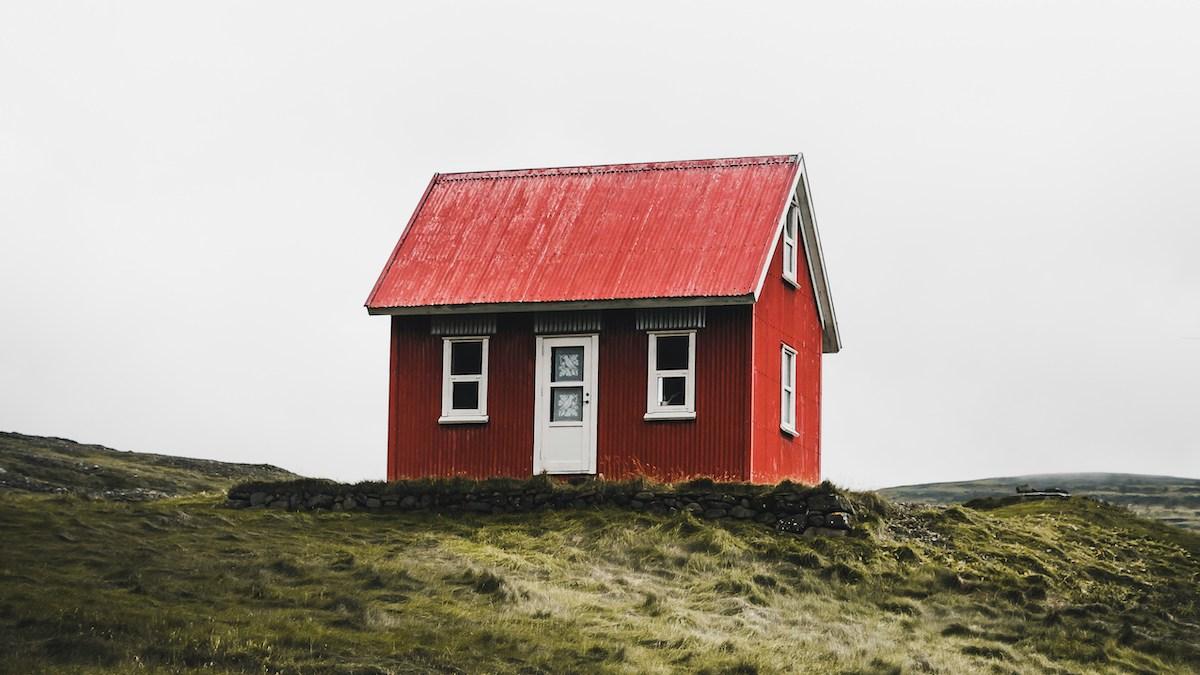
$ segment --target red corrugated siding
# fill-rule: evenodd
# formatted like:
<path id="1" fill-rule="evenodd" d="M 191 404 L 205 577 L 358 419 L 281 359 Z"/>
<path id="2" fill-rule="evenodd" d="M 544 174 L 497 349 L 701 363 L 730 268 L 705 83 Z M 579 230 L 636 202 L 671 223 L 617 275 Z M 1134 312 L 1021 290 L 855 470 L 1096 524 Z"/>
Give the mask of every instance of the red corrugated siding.
<path id="1" fill-rule="evenodd" d="M 696 420 L 645 422 L 648 340 L 645 332 L 634 329 L 632 311 L 617 311 L 606 313 L 604 329 L 601 333 L 599 437 L 598 471 L 611 479 L 643 473 L 664 480 L 679 480 L 700 475 L 725 480 L 746 480 L 748 476 L 747 430 L 749 421 L 750 306 L 708 307 L 706 327 L 697 331 L 696 356 Z"/>
<path id="2" fill-rule="evenodd" d="M 709 307 L 706 327 L 697 331 L 697 420 L 645 422 L 647 343 L 646 333 L 635 329 L 632 310 L 606 311 L 600 336 L 598 403 L 598 472 L 611 479 L 642 473 L 668 481 L 701 475 L 722 479 L 746 480 L 749 474 L 748 432 L 750 417 L 751 308 L 747 306 Z M 530 314 L 501 315 L 497 334 L 491 338 L 489 357 L 489 422 L 484 425 L 440 425 L 441 338 L 429 334 L 429 321 L 426 317 L 393 318 L 393 370 L 389 433 L 389 479 L 429 476 L 529 476 L 532 471 L 533 437 L 534 359 L 535 343 Z"/>
<path id="3" fill-rule="evenodd" d="M 796 155 L 736 159 L 445 175 L 435 176 L 366 304 L 371 309 L 436 305 L 573 301 L 641 298 L 738 296 L 753 293 L 798 167 Z"/>
<path id="4" fill-rule="evenodd" d="M 793 288 L 782 280 L 782 247 L 776 245 L 762 292 L 753 312 L 754 332 L 753 423 L 751 449 L 751 481 L 770 484 L 786 478 L 814 484 L 820 480 L 821 375 L 822 335 L 813 293 L 802 250 L 798 276 L 799 288 Z M 797 423 L 799 435 L 794 437 L 780 430 L 781 343 L 785 343 L 797 351 Z"/>
<path id="5" fill-rule="evenodd" d="M 475 478 L 498 476 L 528 477 L 532 471 L 534 366 L 532 320 L 530 314 L 501 315 L 497 333 L 489 342 L 489 385 L 488 412 L 490 420 L 486 425 L 438 425 L 441 408 L 442 338 L 430 334 L 428 317 L 393 317 L 393 394 L 389 404 L 389 480 L 433 476 L 463 476 Z"/>

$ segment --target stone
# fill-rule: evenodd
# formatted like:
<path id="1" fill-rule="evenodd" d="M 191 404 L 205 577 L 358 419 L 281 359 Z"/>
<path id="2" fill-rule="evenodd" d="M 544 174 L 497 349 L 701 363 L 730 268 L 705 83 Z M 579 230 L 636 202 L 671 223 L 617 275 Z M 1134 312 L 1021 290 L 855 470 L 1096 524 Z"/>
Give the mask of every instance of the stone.
<path id="1" fill-rule="evenodd" d="M 728 515 L 728 511 L 723 508 L 711 508 L 704 510 L 703 517 L 707 519 L 717 519 L 722 518 Z"/>
<path id="2" fill-rule="evenodd" d="M 229 508 L 233 508 L 237 509 L 249 507 L 250 503 L 248 499 L 235 499 L 231 498 L 225 502 L 225 506 Z"/>
<path id="3" fill-rule="evenodd" d="M 734 518 L 741 519 L 747 519 L 751 518 L 755 515 L 755 511 L 754 511 L 739 504 L 739 505 L 734 506 L 730 513 Z"/>
<path id="4" fill-rule="evenodd" d="M 418 499 L 412 495 L 408 495 L 399 501 L 399 507 L 406 509 L 410 509 L 414 508 L 419 504 Z"/>
<path id="5" fill-rule="evenodd" d="M 263 505 L 267 502 L 268 496 L 265 492 L 255 492 L 251 494 L 249 502 L 251 506 L 259 506 Z"/>
<path id="6" fill-rule="evenodd" d="M 289 505 L 288 500 L 284 498 L 277 498 L 268 503 L 267 507 L 271 509 L 286 510 Z"/>
<path id="7" fill-rule="evenodd" d="M 465 506 L 467 510 L 480 513 L 492 513 L 492 505 L 486 502 L 478 501 L 467 502 Z"/>
<path id="8" fill-rule="evenodd" d="M 682 508 L 688 512 L 694 514 L 702 513 L 704 509 L 699 503 L 693 502 L 689 502 Z"/>
<path id="9" fill-rule="evenodd" d="M 807 516 L 807 525 L 814 527 L 820 527 L 825 525 L 825 515 L 822 513 L 809 513 Z"/>
<path id="10" fill-rule="evenodd" d="M 380 499 L 373 497 L 367 497 L 365 501 L 366 503 L 366 507 L 370 509 L 377 509 L 382 506 L 382 502 Z"/>
<path id="11" fill-rule="evenodd" d="M 640 510 L 645 507 L 645 503 L 639 500 L 635 499 L 636 500 L 631 500 L 629 504 L 631 508 Z"/>
<path id="12" fill-rule="evenodd" d="M 634 499 L 639 501 L 646 502 L 653 501 L 655 497 L 654 493 L 647 491 L 641 491 L 634 494 Z"/>
<path id="13" fill-rule="evenodd" d="M 803 519 L 792 517 L 786 517 L 779 520 L 776 524 L 776 530 L 783 532 L 787 532 L 797 534 L 804 532 L 806 528 L 806 524 Z"/>
<path id="14" fill-rule="evenodd" d="M 846 530 L 850 530 L 850 519 L 848 514 L 839 512 L 826 514 L 824 526 L 831 529 Z"/>
<path id="15" fill-rule="evenodd" d="M 333 503 L 333 497 L 327 494 L 318 494 L 311 497 L 307 500 L 307 506 L 310 508 L 329 508 Z"/>

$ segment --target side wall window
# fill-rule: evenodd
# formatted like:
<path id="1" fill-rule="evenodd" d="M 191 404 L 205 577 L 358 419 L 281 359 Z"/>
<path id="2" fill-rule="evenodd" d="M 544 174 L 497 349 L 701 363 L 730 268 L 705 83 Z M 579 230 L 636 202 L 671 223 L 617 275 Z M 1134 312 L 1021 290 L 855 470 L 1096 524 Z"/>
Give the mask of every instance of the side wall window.
<path id="1" fill-rule="evenodd" d="M 644 419 L 693 419 L 695 415 L 695 346 L 696 330 L 685 331 L 649 332 L 647 399 L 647 411 Z"/>
<path id="2" fill-rule="evenodd" d="M 445 424 L 487 422 L 488 337 L 454 337 L 443 339 L 442 400 L 442 412 L 438 422 Z"/>
<path id="3" fill-rule="evenodd" d="M 781 350 L 781 412 L 780 425 L 782 430 L 793 435 L 797 435 L 796 424 L 796 396 L 795 392 L 796 370 L 796 351 L 784 343 Z"/>
<path id="4" fill-rule="evenodd" d="M 789 207 L 785 220 L 782 237 L 783 255 L 783 278 L 793 285 L 798 285 L 797 278 L 798 257 L 797 236 L 799 230 L 800 208 L 794 200 Z"/>

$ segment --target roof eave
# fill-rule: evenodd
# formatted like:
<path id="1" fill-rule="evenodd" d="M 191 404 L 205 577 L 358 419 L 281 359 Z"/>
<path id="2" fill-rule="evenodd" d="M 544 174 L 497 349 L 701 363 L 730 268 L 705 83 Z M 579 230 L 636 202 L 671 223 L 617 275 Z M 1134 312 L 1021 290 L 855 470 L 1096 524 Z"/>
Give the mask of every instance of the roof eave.
<path id="1" fill-rule="evenodd" d="M 367 307 L 369 315 L 410 316 L 456 314 L 529 312 L 538 311 L 560 311 L 602 309 L 625 309 L 703 306 L 745 305 L 755 303 L 755 296 L 752 292 L 740 295 L 615 299 L 560 301 L 485 303 L 388 307 Z"/>

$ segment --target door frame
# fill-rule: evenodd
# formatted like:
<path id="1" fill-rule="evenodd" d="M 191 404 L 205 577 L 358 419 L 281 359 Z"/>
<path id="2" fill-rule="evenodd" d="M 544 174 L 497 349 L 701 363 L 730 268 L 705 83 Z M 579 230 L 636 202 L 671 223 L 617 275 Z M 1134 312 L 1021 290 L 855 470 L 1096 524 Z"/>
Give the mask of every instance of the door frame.
<path id="1" fill-rule="evenodd" d="M 597 446 L 599 386 L 598 377 L 599 333 L 584 333 L 580 334 L 550 335 L 536 335 L 535 352 L 535 364 L 534 409 L 533 475 L 538 475 L 544 472 L 541 455 L 543 439 L 543 417 L 545 406 L 543 402 L 549 380 L 546 360 L 542 357 L 546 341 L 564 338 L 579 340 L 586 339 L 590 341 L 584 351 L 590 355 L 585 366 L 590 388 L 590 402 L 586 404 L 591 409 L 585 414 L 589 421 L 586 436 L 590 450 L 587 454 L 587 467 L 577 472 L 559 472 L 563 475 L 596 474 L 598 451 Z"/>

